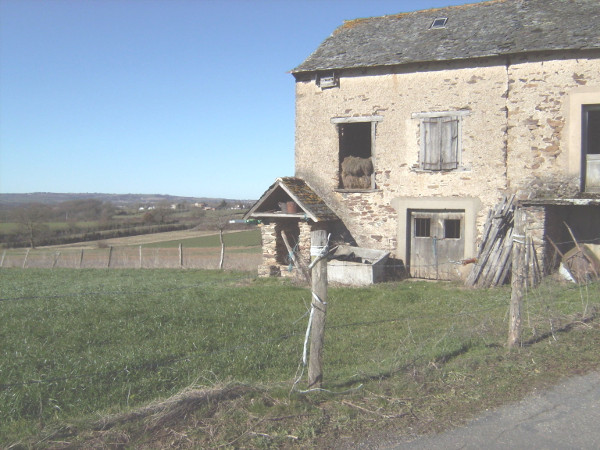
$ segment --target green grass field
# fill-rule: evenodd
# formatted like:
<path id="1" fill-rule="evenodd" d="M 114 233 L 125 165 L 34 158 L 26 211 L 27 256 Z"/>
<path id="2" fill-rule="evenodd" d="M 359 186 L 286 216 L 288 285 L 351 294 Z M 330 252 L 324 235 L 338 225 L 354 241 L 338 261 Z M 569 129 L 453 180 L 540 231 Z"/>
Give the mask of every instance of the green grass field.
<path id="1" fill-rule="evenodd" d="M 149 244 L 145 244 L 144 247 L 153 248 L 171 248 L 178 247 L 180 243 L 187 248 L 198 248 L 221 247 L 219 234 L 212 234 L 212 235 L 180 240 L 166 241 Z M 232 232 L 223 234 L 223 239 L 226 247 L 255 247 L 259 248 L 261 245 L 261 237 L 259 229 L 252 229 L 252 230 Z"/>
<path id="2" fill-rule="evenodd" d="M 18 223 L 12 222 L 0 222 L 0 232 L 7 233 L 12 233 L 17 232 L 20 226 Z M 49 229 L 53 231 L 64 230 L 68 229 L 70 225 L 66 222 L 46 222 L 45 224 Z M 93 229 L 99 226 L 99 221 L 77 221 L 73 225 L 82 229 Z"/>
<path id="3" fill-rule="evenodd" d="M 541 386 L 569 373 L 598 367 L 600 337 L 593 313 L 600 305 L 599 284 L 581 288 L 550 283 L 528 294 L 523 313 L 525 346 L 509 353 L 504 347 L 508 325 L 506 319 L 510 291 L 506 288 L 490 290 L 468 290 L 454 284 L 418 282 L 388 283 L 366 288 L 329 288 L 324 360 L 324 386 L 328 391 L 308 395 L 293 391 L 302 351 L 311 291 L 279 279 L 258 280 L 246 273 L 184 270 L 37 270 L 1 269 L 0 273 L 0 446 L 62 446 L 66 442 L 85 447 L 102 438 L 107 446 L 116 436 L 92 424 L 111 413 L 133 411 L 155 400 L 167 398 L 190 386 L 217 387 L 233 382 L 252 387 L 248 394 L 220 405 L 192 408 L 169 426 L 198 447 L 213 447 L 233 442 L 242 447 L 300 446 L 329 446 L 343 437 L 389 428 L 425 432 L 453 425 L 486 408 L 515 399 L 534 386 Z M 165 430 L 149 433 L 147 422 L 123 424 L 117 433 L 127 436 L 127 445 L 170 446 Z M 295 388 L 306 389 L 306 376 Z M 256 424 L 256 434 L 246 432 Z"/>

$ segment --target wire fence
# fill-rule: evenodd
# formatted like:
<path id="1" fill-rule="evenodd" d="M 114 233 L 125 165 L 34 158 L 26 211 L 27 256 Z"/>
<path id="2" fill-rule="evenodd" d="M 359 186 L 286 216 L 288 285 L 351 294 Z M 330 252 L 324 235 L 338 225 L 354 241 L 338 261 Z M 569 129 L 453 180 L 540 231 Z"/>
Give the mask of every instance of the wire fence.
<path id="1" fill-rule="evenodd" d="M 14 250 L 3 250 L 0 259 L 0 268 L 68 268 L 72 269 L 129 268 L 151 269 L 164 268 L 213 269 L 220 269 L 220 248 L 175 247 L 171 248 L 143 247 L 126 246 L 128 247 L 113 247 L 93 249 L 65 250 L 30 249 Z M 223 269 L 231 270 L 254 271 L 260 263 L 263 256 L 259 253 L 232 251 L 226 249 Z"/>
<path id="2" fill-rule="evenodd" d="M 59 250 L 39 249 L 2 250 L 0 257 L 0 268 L 144 268 L 149 269 L 170 268 L 210 269 L 219 268 L 220 260 L 220 248 L 176 247 L 167 248 L 135 246 L 83 249 L 63 249 Z M 243 251 L 226 249 L 224 269 L 254 271 L 262 262 L 262 254 L 258 252 Z M 460 266 L 466 266 L 468 270 L 472 266 L 478 266 L 479 262 L 474 259 L 466 260 L 441 259 L 436 262 L 420 262 L 412 265 L 413 269 L 428 269 L 437 268 L 452 275 L 456 278 L 461 276 Z M 410 271 L 411 265 L 398 260 L 388 261 L 385 266 L 387 270 Z M 578 241 L 579 244 L 600 245 L 600 238 Z M 347 266 L 348 262 L 332 259 L 327 263 L 331 266 Z M 554 243 L 559 246 L 566 244 L 575 244 L 571 241 Z M 288 266 L 290 272 L 295 269 L 290 258 Z"/>

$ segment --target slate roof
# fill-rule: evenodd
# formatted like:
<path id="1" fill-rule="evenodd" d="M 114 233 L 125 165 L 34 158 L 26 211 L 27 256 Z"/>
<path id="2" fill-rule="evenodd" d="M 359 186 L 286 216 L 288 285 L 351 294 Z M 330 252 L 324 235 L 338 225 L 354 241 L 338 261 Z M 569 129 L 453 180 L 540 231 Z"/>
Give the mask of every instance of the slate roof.
<path id="1" fill-rule="evenodd" d="M 328 38 L 301 64 L 292 70 L 293 74 L 323 70 L 396 65 L 419 62 L 456 60 L 531 52 L 576 49 L 600 49 L 600 0 L 494 0 L 480 3 L 425 10 L 401 14 L 347 21 Z M 445 28 L 429 29 L 435 18 L 448 18 Z"/>
<path id="2" fill-rule="evenodd" d="M 302 216 L 315 222 L 335 221 L 340 219 L 313 190 L 308 185 L 303 179 L 295 177 L 282 177 L 277 179 L 244 216 L 245 219 L 267 217 L 275 220 L 277 216 L 286 217 L 277 211 L 278 203 L 282 201 L 292 200 L 296 202 L 299 207 L 298 216 Z"/>

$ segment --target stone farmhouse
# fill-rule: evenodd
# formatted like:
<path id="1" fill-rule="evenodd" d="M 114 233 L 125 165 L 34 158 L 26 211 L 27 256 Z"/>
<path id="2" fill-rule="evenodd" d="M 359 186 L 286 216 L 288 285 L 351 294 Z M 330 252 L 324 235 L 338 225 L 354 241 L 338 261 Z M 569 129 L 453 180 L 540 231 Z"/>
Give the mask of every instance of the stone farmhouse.
<path id="1" fill-rule="evenodd" d="M 259 269 L 260 275 L 286 275 L 290 248 L 307 261 L 310 229 L 323 228 L 331 230 L 336 239 L 363 247 L 389 251 L 393 257 L 405 263 L 413 277 L 451 279 L 461 275 L 457 265 L 475 255 L 488 212 L 505 196 L 515 194 L 528 219 L 527 226 L 538 246 L 537 258 L 547 271 L 552 264 L 553 249 L 547 245 L 547 237 L 560 246 L 571 240 L 562 222 L 567 222 L 579 240 L 591 242 L 600 238 L 600 6 L 599 0 L 494 0 L 481 3 L 346 21 L 292 72 L 296 88 L 295 176 L 276 180 L 246 216 L 262 220 L 264 263 Z"/>

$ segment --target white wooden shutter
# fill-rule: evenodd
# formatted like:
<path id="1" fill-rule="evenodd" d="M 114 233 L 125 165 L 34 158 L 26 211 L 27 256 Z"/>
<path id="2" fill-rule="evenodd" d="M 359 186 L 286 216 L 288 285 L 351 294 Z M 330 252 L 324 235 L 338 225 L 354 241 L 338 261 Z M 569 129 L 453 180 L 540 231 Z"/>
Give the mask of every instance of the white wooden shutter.
<path id="1" fill-rule="evenodd" d="M 423 128 L 422 163 L 422 168 L 426 170 L 451 170 L 458 167 L 458 118 L 446 116 L 444 117 L 438 117 L 424 118 L 421 124 Z"/>
<path id="2" fill-rule="evenodd" d="M 441 170 L 440 142 L 441 138 L 441 125 L 440 120 L 442 119 L 438 117 L 424 118 L 422 122 L 423 130 L 423 137 L 424 141 L 423 145 L 422 168 L 426 170 Z"/>
<path id="3" fill-rule="evenodd" d="M 447 170 L 456 169 L 458 166 L 458 119 L 454 117 L 446 117 L 442 119 L 441 129 L 440 152 L 441 159 L 440 164 L 442 170 Z"/>

